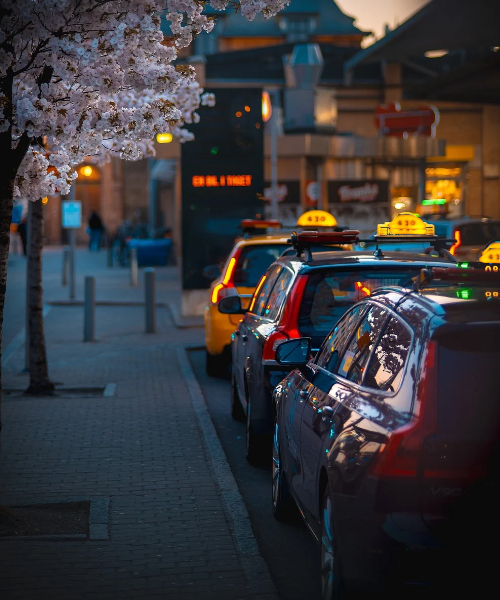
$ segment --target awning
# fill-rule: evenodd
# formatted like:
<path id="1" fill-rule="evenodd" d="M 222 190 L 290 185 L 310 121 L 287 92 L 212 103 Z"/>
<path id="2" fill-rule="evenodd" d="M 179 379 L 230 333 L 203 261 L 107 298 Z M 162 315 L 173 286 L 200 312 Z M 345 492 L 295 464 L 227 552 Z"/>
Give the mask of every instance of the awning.
<path id="1" fill-rule="evenodd" d="M 490 48 L 500 46 L 500 0 L 433 0 L 404 23 L 370 46 L 358 53 L 345 63 L 344 69 L 347 76 L 352 69 L 361 64 L 386 60 L 399 62 L 410 57 L 423 56 L 427 51 L 438 50 L 463 50 L 477 48 Z"/>

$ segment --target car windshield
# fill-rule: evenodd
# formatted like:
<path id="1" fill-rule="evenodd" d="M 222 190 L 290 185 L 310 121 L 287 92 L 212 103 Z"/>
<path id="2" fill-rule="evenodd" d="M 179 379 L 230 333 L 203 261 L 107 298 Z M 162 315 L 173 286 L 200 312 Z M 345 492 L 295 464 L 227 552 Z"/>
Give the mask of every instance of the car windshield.
<path id="1" fill-rule="evenodd" d="M 299 329 L 302 336 L 312 338 L 313 346 L 320 345 L 325 337 L 350 306 L 371 294 L 376 288 L 384 286 L 408 286 L 412 278 L 418 274 L 422 268 L 419 264 L 403 268 L 399 267 L 393 269 L 385 267 L 379 268 L 350 268 L 344 269 L 334 268 L 314 271 L 309 275 L 299 313 Z"/>
<path id="2" fill-rule="evenodd" d="M 256 287 L 261 277 L 267 269 L 282 253 L 286 245 L 282 244 L 256 245 L 248 245 L 243 247 L 235 268 L 233 279 L 235 286 Z"/>

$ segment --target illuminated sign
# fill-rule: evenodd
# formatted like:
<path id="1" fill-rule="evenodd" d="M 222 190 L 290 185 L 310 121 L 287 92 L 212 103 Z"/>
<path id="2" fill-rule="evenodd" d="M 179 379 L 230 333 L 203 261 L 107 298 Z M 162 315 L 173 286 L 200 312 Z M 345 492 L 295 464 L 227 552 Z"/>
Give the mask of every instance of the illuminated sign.
<path id="1" fill-rule="evenodd" d="M 485 291 L 485 297 L 488 298 L 494 298 L 498 299 L 500 296 L 500 292 L 498 291 Z"/>
<path id="2" fill-rule="evenodd" d="M 482 253 L 479 261 L 483 263 L 500 263 L 500 241 L 497 241 L 490 244 Z"/>
<path id="3" fill-rule="evenodd" d="M 420 236 L 425 235 L 434 235 L 434 225 L 425 222 L 417 216 L 412 213 L 404 212 L 397 215 L 392 221 L 377 225 L 377 236 L 398 235 L 416 235 Z"/>
<path id="4" fill-rule="evenodd" d="M 252 175 L 195 175 L 192 178 L 192 186 L 197 188 L 206 187 L 250 187 L 252 184 Z"/>
<path id="5" fill-rule="evenodd" d="M 329 213 L 325 211 L 319 210 L 313 210 L 307 212 L 300 216 L 297 221 L 297 225 L 302 227 L 310 225 L 316 225 L 328 227 L 333 227 L 337 225 L 337 221 L 334 216 Z"/>
<path id="6" fill-rule="evenodd" d="M 500 271 L 499 270 L 499 267 L 496 265 L 489 265 L 485 266 L 485 271 L 496 272 Z"/>

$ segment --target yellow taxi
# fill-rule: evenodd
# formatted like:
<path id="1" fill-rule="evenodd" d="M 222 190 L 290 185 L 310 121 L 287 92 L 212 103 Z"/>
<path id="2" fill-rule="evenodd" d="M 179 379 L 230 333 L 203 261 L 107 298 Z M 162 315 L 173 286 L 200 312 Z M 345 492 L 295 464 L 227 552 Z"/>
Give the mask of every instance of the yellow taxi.
<path id="1" fill-rule="evenodd" d="M 289 245 L 287 241 L 291 232 L 279 232 L 280 224 L 277 220 L 245 220 L 240 224 L 245 236 L 238 239 L 223 268 L 210 287 L 208 303 L 204 314 L 206 353 L 206 373 L 212 376 L 225 375 L 230 363 L 230 345 L 231 335 L 241 321 L 241 316 L 223 314 L 218 311 L 218 302 L 226 296 L 236 293 L 248 303 L 262 275 L 271 263 L 275 261 Z M 208 276 L 217 273 L 217 266 L 206 268 Z"/>
<path id="2" fill-rule="evenodd" d="M 211 265 L 204 270 L 205 275 L 211 279 L 215 278 L 210 287 L 208 302 L 204 314 L 206 353 L 206 373 L 212 376 L 222 376 L 228 373 L 231 358 L 230 349 L 231 336 L 241 320 L 241 315 L 221 314 L 218 309 L 218 302 L 224 297 L 237 293 L 248 306 L 253 293 L 263 274 L 272 263 L 288 248 L 291 231 L 280 231 L 281 224 L 276 220 L 248 220 L 241 221 L 240 227 L 244 230 L 244 237 L 238 238 L 222 270 L 215 265 Z M 310 229 L 323 228 L 336 228 L 337 222 L 333 215 L 325 211 L 314 210 L 303 214 L 297 221 L 297 227 Z M 338 250 L 351 250 L 353 245 L 338 245 Z"/>

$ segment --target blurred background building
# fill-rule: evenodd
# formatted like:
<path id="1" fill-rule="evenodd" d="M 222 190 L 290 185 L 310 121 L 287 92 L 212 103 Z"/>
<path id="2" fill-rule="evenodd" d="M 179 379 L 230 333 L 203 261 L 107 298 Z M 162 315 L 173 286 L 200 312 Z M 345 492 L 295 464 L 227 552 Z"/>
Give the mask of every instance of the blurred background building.
<path id="1" fill-rule="evenodd" d="M 486 215 L 500 219 L 500 1 L 482 0 L 474 3 L 454 0 L 432 0 L 410 19 L 364 50 L 360 42 L 370 33 L 358 30 L 352 17 L 345 15 L 333 0 L 293 0 L 280 15 L 267 21 L 260 17 L 250 24 L 236 12 L 215 13 L 218 22 L 212 33 L 199 35 L 178 59 L 195 65 L 200 83 L 209 91 L 256 88 L 270 92 L 275 109 L 282 107 L 277 144 L 279 217 L 289 224 L 308 208 L 319 207 L 333 211 L 341 224 L 372 232 L 376 223 L 404 209 L 424 214 L 437 211 L 451 215 Z M 132 162 L 115 160 L 101 168 L 91 165 L 80 165 L 75 196 L 83 202 L 83 225 L 78 237 L 84 242 L 87 217 L 95 209 L 111 233 L 125 219 L 169 227 L 179 247 L 182 205 L 186 200 L 181 186 L 181 145 L 168 134 L 157 138 L 155 159 Z M 271 182 L 270 120 L 264 126 L 264 178 L 260 214 L 268 214 Z M 47 205 L 46 236 L 50 242 L 61 243 L 60 199 L 51 197 Z M 202 119 L 210 120 L 210 108 L 201 109 Z"/>

